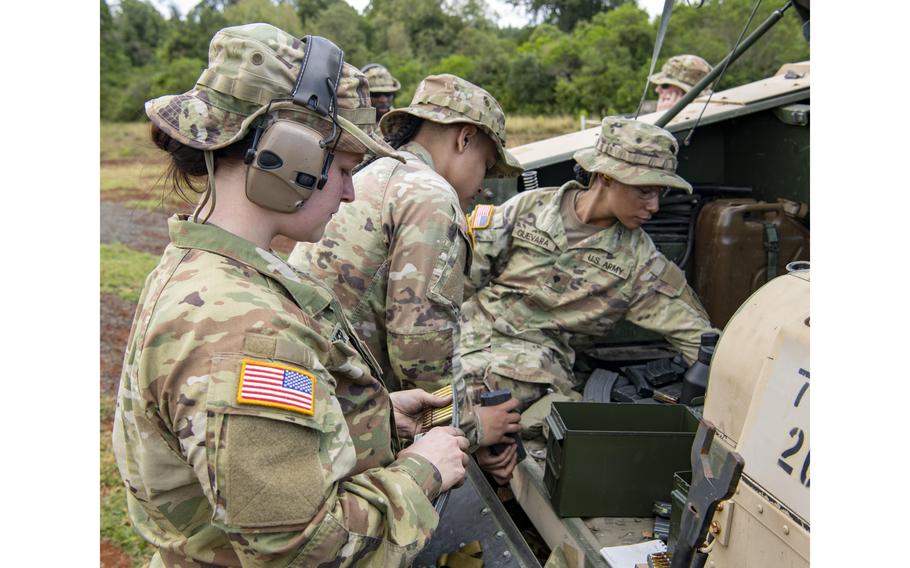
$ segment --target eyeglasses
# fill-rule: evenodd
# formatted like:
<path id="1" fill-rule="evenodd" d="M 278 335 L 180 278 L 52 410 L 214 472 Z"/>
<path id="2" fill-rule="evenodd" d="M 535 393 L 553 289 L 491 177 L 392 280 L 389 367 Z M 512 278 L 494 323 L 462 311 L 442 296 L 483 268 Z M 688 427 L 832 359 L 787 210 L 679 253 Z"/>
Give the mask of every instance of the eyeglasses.
<path id="1" fill-rule="evenodd" d="M 668 187 L 660 188 L 645 188 L 632 186 L 631 189 L 634 194 L 642 201 L 649 201 L 655 198 L 665 198 L 672 189 Z"/>

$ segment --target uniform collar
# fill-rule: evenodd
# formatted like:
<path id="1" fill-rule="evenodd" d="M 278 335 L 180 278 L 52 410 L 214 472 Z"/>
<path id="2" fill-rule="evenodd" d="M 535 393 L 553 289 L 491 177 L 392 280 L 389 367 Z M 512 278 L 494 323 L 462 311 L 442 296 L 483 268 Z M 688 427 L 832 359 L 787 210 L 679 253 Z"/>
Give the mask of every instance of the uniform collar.
<path id="1" fill-rule="evenodd" d="M 249 266 L 258 272 L 280 283 L 290 294 L 300 307 L 311 313 L 317 313 L 333 302 L 333 296 L 329 292 L 296 271 L 271 251 L 265 250 L 238 236 L 212 224 L 202 224 L 191 221 L 188 215 L 174 215 L 168 221 L 168 225 L 171 242 L 177 247 L 182 248 L 204 250 L 236 261 Z"/>
<path id="2" fill-rule="evenodd" d="M 572 180 L 562 185 L 552 196 L 548 207 L 543 208 L 545 212 L 538 218 L 537 227 L 546 232 L 562 251 L 569 249 L 596 249 L 611 253 L 619 249 L 624 238 L 634 236 L 639 229 L 632 231 L 625 228 L 618 220 L 611 227 L 602 229 L 571 247 L 569 247 L 562 218 L 560 205 L 567 191 L 576 189 L 583 190 L 587 189 L 576 181 Z"/>
<path id="3" fill-rule="evenodd" d="M 412 154 L 425 164 L 435 171 L 434 163 L 430 152 L 424 147 L 416 142 L 412 141 L 405 144 L 398 149 L 399 152 L 406 152 Z"/>

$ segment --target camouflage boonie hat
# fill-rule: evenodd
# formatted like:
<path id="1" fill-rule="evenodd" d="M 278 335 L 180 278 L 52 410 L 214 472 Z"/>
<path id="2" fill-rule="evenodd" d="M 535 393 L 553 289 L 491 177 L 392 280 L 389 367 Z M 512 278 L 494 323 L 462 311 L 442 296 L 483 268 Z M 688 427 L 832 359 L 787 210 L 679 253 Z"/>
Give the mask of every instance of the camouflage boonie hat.
<path id="1" fill-rule="evenodd" d="M 393 93 L 398 91 L 401 87 L 400 82 L 394 78 L 387 68 L 379 64 L 373 64 L 365 65 L 361 70 L 365 75 L 369 84 L 370 92 L 374 94 L 385 93 Z"/>
<path id="2" fill-rule="evenodd" d="M 630 119 L 614 117 L 605 117 L 602 122 L 602 128 L 594 147 L 577 151 L 573 157 L 586 171 L 604 174 L 622 183 L 637 186 L 653 186 L 679 188 L 691 193 L 692 186 L 676 174 L 678 145 L 674 136 L 667 131 L 654 125 Z"/>
<path id="3" fill-rule="evenodd" d="M 501 107 L 492 95 L 483 89 L 459 77 L 449 74 L 427 76 L 418 86 L 409 107 L 391 110 L 380 119 L 380 127 L 383 133 L 387 135 L 398 130 L 404 117 L 409 114 L 423 119 L 442 124 L 465 123 L 476 125 L 480 129 L 494 142 L 499 156 L 495 165 L 488 171 L 489 175 L 504 177 L 518 176 L 523 170 L 516 158 L 505 149 L 506 140 L 505 117 Z"/>
<path id="4" fill-rule="evenodd" d="M 145 103 L 146 114 L 155 125 L 177 141 L 200 150 L 214 150 L 225 147 L 243 138 L 257 118 L 264 114 L 273 99 L 290 99 L 299 73 L 306 43 L 269 24 L 257 23 L 221 29 L 212 39 L 209 49 L 209 66 L 201 74 L 193 89 L 183 94 L 162 96 Z M 402 157 L 385 143 L 376 125 L 375 109 L 371 106 L 367 79 L 355 66 L 344 63 L 337 90 L 337 121 L 342 130 L 336 148 L 340 150 L 394 157 L 403 161 Z M 327 135 L 333 130 L 330 117 L 322 117 L 289 101 L 271 105 L 271 110 L 286 109 L 287 115 Z"/>
<path id="5" fill-rule="evenodd" d="M 669 59 L 662 67 L 660 72 L 656 73 L 649 78 L 650 82 L 657 85 L 664 84 L 676 85 L 686 93 L 708 74 L 714 68 L 701 57 L 694 55 L 677 55 Z M 712 91 L 707 88 L 701 94 L 708 94 Z"/>

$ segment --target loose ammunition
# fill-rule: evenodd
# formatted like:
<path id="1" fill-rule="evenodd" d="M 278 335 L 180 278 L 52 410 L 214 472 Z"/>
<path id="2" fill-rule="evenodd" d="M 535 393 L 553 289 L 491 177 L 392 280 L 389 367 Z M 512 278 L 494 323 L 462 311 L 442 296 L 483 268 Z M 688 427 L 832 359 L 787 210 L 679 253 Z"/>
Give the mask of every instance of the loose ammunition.
<path id="1" fill-rule="evenodd" d="M 436 426 L 443 425 L 451 422 L 453 415 L 453 408 L 451 403 L 447 406 L 442 408 L 435 408 L 424 412 L 421 421 L 423 429 L 426 430 Z M 433 392 L 433 396 L 446 397 L 450 396 L 453 392 L 451 384 L 448 384 Z"/>

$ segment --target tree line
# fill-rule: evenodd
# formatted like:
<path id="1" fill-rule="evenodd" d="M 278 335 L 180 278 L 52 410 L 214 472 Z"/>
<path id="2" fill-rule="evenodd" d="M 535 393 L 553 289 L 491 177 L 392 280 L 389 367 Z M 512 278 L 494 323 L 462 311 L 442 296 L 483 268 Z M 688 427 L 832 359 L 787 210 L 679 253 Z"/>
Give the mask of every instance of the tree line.
<path id="1" fill-rule="evenodd" d="M 101 90 L 100 116 L 103 121 L 131 121 L 143 118 L 143 102 L 156 96 L 189 90 L 207 63 L 208 41 L 222 27 L 253 22 L 269 22 L 298 37 L 311 33 L 328 37 L 344 49 L 347 61 L 359 67 L 372 62 L 385 64 L 403 85 L 395 104 L 405 106 L 421 78 L 433 73 L 454 73 L 491 91 L 508 113 L 535 114 L 575 114 L 581 112 L 602 115 L 634 112 L 644 88 L 660 17 L 652 18 L 632 0 L 509 0 L 512 4 L 525 6 L 541 22 L 521 27 L 499 27 L 490 17 L 485 0 L 372 0 L 362 15 L 343 0 L 202 0 L 185 15 L 173 7 L 167 17 L 145 0 L 101 0 L 100 43 Z M 756 0 L 706 0 L 702 5 L 676 4 L 657 66 L 674 54 L 694 53 L 715 64 L 733 47 L 750 15 Z M 790 13 L 727 71 L 717 88 L 722 89 L 773 74 L 781 64 L 809 59 L 809 46 L 802 36 L 800 19 Z M 784 1 L 763 2 L 750 26 L 752 30 Z"/>

